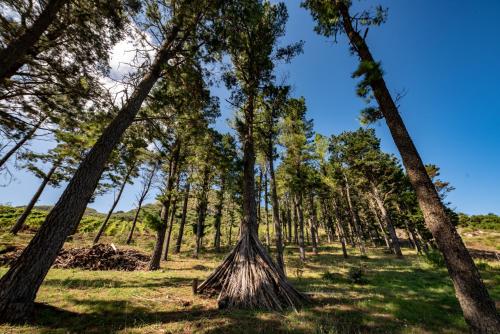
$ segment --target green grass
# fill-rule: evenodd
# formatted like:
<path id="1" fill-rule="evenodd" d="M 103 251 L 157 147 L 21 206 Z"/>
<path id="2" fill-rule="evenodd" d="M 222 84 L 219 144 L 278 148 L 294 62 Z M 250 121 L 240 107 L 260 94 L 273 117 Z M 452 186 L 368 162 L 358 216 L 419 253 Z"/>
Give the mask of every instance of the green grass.
<path id="1" fill-rule="evenodd" d="M 449 279 L 445 269 L 433 266 L 407 249 L 405 260 L 398 260 L 378 249 L 370 249 L 368 258 L 361 258 L 351 249 L 351 256 L 346 260 L 342 258 L 339 246 L 335 244 L 328 247 L 321 247 L 319 256 L 309 254 L 306 266 L 301 266 L 295 249 L 288 247 L 286 251 L 288 276 L 296 287 L 312 296 L 313 303 L 297 312 L 290 310 L 282 313 L 255 311 L 218 310 L 215 298 L 205 298 L 191 293 L 191 286 L 193 278 L 204 279 L 224 257 L 207 251 L 199 260 L 192 259 L 190 250 L 172 257 L 171 261 L 162 263 L 162 270 L 157 272 L 144 272 L 90 271 L 51 269 L 37 296 L 37 303 L 43 303 L 32 322 L 23 326 L 0 326 L 0 332 L 11 333 L 233 333 L 431 333 L 466 333 L 467 329 Z M 500 267 L 498 263 L 481 261 L 482 276 L 494 299 L 500 300 Z M 363 284 L 353 284 L 349 277 L 350 268 L 362 268 Z M 9 243 L 24 243 L 28 237 L 21 235 Z M 148 243 L 134 246 L 145 251 L 150 248 Z M 80 245 L 85 242 L 77 238 L 73 242 Z M 0 274 L 6 273 L 7 268 L 0 268 Z"/>

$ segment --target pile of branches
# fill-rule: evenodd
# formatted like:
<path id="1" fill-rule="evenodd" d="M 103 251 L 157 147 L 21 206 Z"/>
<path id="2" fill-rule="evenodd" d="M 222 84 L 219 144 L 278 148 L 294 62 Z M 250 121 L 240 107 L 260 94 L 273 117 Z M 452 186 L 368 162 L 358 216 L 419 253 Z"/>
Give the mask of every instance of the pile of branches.
<path id="1" fill-rule="evenodd" d="M 77 268 L 87 270 L 110 270 L 131 271 L 144 269 L 149 261 L 149 256 L 143 254 L 135 250 L 129 249 L 118 250 L 114 245 L 97 244 L 89 248 L 74 248 L 61 250 L 53 265 L 54 268 Z M 19 256 L 23 250 L 19 249 L 13 252 L 0 256 L 0 265 L 5 265 L 9 264 Z"/>

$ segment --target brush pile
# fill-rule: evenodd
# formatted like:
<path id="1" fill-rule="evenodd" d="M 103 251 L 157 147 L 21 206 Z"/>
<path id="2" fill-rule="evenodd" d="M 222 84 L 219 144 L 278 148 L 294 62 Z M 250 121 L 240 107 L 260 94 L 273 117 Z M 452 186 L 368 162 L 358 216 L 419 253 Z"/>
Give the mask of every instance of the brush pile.
<path id="1" fill-rule="evenodd" d="M 89 248 L 74 248 L 61 250 L 53 265 L 54 268 L 76 268 L 86 270 L 108 270 L 131 271 L 144 269 L 149 261 L 149 256 L 143 254 L 135 250 L 129 249 L 123 249 L 119 250 L 113 245 L 97 244 Z M 23 249 L 17 249 L 17 250 L 0 256 L 0 266 L 7 265 L 18 257 Z"/>

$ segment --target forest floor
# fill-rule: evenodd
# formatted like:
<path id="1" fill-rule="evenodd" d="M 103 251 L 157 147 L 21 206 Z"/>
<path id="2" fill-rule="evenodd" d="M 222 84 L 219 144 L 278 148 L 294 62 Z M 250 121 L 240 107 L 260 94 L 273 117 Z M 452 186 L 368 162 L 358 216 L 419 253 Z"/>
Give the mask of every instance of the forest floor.
<path id="1" fill-rule="evenodd" d="M 35 319 L 23 326 L 0 326 L 0 333 L 318 333 L 467 333 L 467 329 L 445 268 L 434 265 L 410 249 L 404 249 L 405 258 L 399 261 L 382 249 L 369 248 L 368 257 L 362 257 L 353 249 L 348 249 L 351 255 L 347 260 L 342 257 L 339 245 L 335 243 L 327 247 L 321 247 L 319 255 L 308 254 L 306 266 L 301 266 L 297 257 L 298 251 L 288 246 L 286 251 L 288 277 L 297 288 L 311 296 L 313 303 L 297 312 L 291 310 L 283 313 L 256 311 L 217 310 L 216 298 L 207 298 L 192 294 L 192 279 L 204 280 L 225 256 L 206 251 L 198 260 L 188 251 L 170 257 L 168 261 L 162 263 L 162 270 L 157 272 L 89 271 L 73 269 L 51 269 L 37 296 L 38 303 Z M 494 299 L 500 302 L 500 262 L 493 260 L 477 260 L 482 277 Z M 32 235 L 23 234 L 15 239 L 4 234 L 0 239 L 0 244 L 24 244 Z M 90 243 L 90 238 L 81 237 L 67 243 L 65 247 L 80 247 Z M 360 268 L 363 273 L 361 283 L 352 283 L 352 273 Z M 134 248 L 147 252 L 147 245 L 138 245 Z M 0 276 L 6 272 L 7 267 L 0 267 Z"/>

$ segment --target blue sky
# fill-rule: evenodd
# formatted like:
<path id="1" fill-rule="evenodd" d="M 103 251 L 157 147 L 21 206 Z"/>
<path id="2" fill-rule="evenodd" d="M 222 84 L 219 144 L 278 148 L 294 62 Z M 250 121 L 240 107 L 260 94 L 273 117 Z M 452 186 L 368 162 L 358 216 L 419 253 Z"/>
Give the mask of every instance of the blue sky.
<path id="1" fill-rule="evenodd" d="M 472 2 L 445 0 L 438 1 L 424 0 L 416 1 L 385 0 L 355 2 L 358 7 L 381 4 L 389 8 L 389 21 L 380 27 L 370 29 L 367 40 L 376 59 L 381 60 L 389 88 L 394 93 L 407 92 L 400 102 L 403 118 L 425 163 L 434 163 L 441 167 L 442 177 L 457 188 L 447 198 L 458 211 L 473 214 L 493 212 L 500 214 L 500 26 L 500 1 L 486 0 Z M 340 38 L 337 44 L 313 32 L 314 24 L 308 12 L 299 7 L 300 1 L 286 1 L 290 16 L 284 43 L 305 40 L 304 52 L 289 64 L 279 67 L 279 75 L 287 78 L 295 96 L 304 96 L 307 102 L 309 117 L 314 119 L 316 131 L 325 135 L 335 134 L 360 127 L 357 118 L 364 104 L 355 94 L 355 81 L 350 77 L 356 66 L 356 58 L 350 55 L 345 38 Z M 40 182 L 26 172 L 15 172 L 15 179 L 8 187 L 0 188 L 0 203 L 26 204 Z M 384 123 L 373 126 L 382 140 L 382 149 L 392 153 L 398 153 Z M 133 207 L 138 186 L 128 186 L 117 210 L 127 210 Z M 38 204 L 54 204 L 63 189 L 47 189 Z M 111 204 L 113 193 L 99 198 L 89 206 L 105 212 Z M 225 119 L 231 115 L 231 110 L 223 103 L 223 114 L 216 127 L 226 132 Z M 46 147 L 46 143 L 33 143 L 36 148 Z M 215 89 L 219 93 L 225 93 L 220 89 Z"/>

